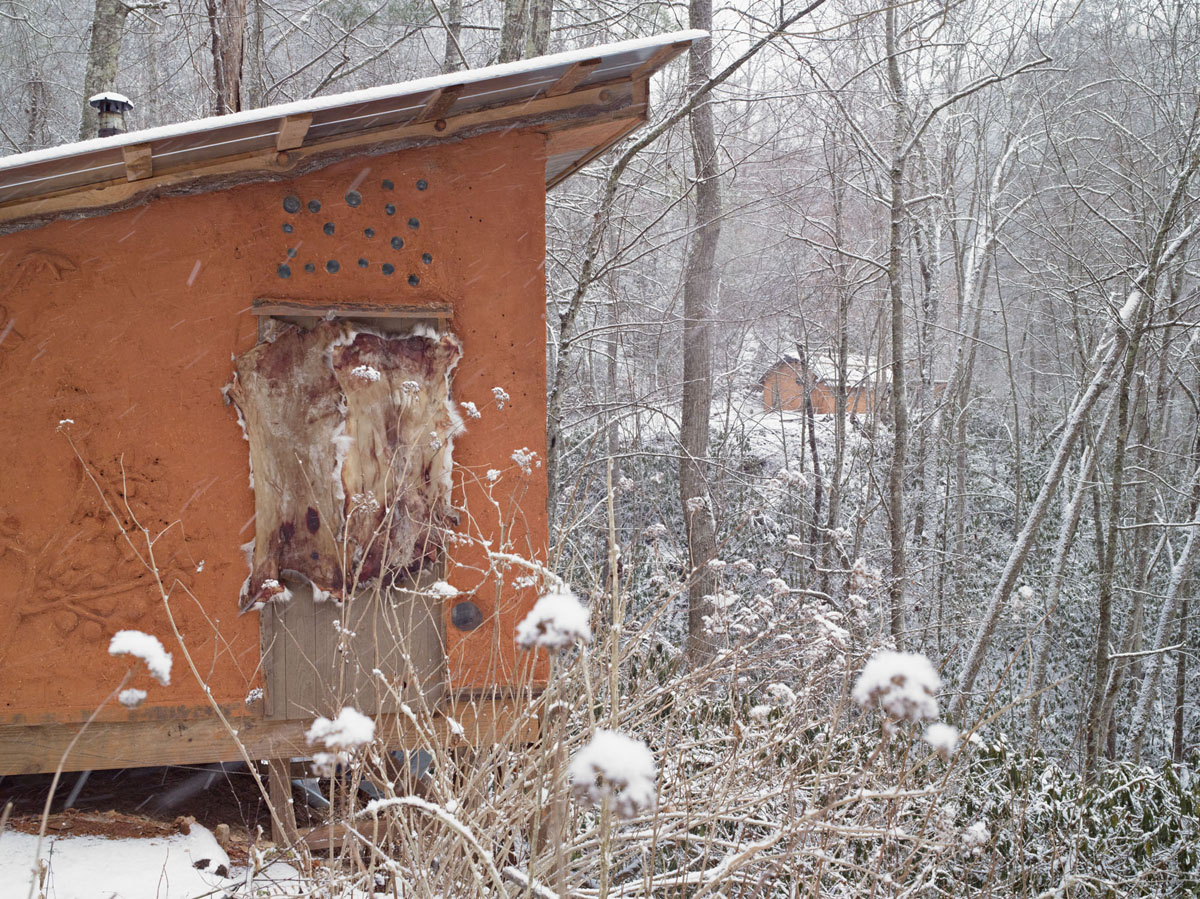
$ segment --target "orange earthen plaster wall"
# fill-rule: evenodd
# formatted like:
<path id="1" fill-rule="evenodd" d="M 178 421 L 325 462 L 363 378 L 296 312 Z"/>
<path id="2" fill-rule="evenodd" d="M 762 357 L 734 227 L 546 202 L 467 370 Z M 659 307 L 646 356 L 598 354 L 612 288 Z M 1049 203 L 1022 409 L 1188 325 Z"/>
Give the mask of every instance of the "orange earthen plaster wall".
<path id="1" fill-rule="evenodd" d="M 153 578 L 130 550 L 80 460 L 93 472 L 118 518 L 145 526 L 178 625 L 200 674 L 221 704 L 238 705 L 259 681 L 259 616 L 237 614 L 238 592 L 248 568 L 239 546 L 254 536 L 247 446 L 220 390 L 232 377 L 231 357 L 256 343 L 253 299 L 417 305 L 450 302 L 465 354 L 454 377 L 454 399 L 474 403 L 482 414 L 455 443 L 457 501 L 470 511 L 462 529 L 492 541 L 492 549 L 544 560 L 547 541 L 545 457 L 544 138 L 539 134 L 509 134 L 342 163 L 288 182 L 244 186 L 196 196 L 160 199 L 131 210 L 0 237 L 0 723 L 82 721 L 134 670 L 130 685 L 149 692 L 144 706 L 130 713 L 111 700 L 100 717 L 108 720 L 184 715 L 207 704 L 183 661 Z M 470 545 L 451 546 L 450 583 L 473 592 L 486 623 L 467 634 L 446 623 L 452 689 L 483 688 L 509 680 L 519 659 L 512 644 L 515 624 L 536 598 L 532 587 L 511 586 L 526 571 L 510 567 L 499 581 L 485 577 L 486 554 Z M 170 687 L 160 686 L 127 657 L 108 656 L 108 639 L 123 627 L 155 633 L 176 657 Z M 523 473 L 511 454 L 526 447 L 537 455 L 531 475 Z M 288 194 L 301 198 L 302 210 L 290 215 L 282 205 Z M 512 396 L 502 411 L 496 407 L 494 386 Z M 352 189 L 362 196 L 358 207 L 345 200 Z"/>

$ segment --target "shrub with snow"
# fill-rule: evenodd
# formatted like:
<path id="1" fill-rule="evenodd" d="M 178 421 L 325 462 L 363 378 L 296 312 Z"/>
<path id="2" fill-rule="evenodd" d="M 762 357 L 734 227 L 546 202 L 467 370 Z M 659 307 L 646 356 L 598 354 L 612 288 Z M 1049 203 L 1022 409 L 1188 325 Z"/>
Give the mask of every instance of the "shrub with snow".
<path id="1" fill-rule="evenodd" d="M 653 755 L 645 743 L 618 732 L 598 729 L 588 744 L 573 757 L 568 768 L 570 783 L 575 794 L 596 803 L 608 797 L 615 812 L 624 817 L 631 817 L 641 811 L 653 808 L 656 797 L 656 768 Z"/>
<path id="2" fill-rule="evenodd" d="M 587 643 L 591 642 L 590 614 L 568 589 L 544 594 L 517 627 L 516 641 L 519 646 L 526 649 L 537 647 L 560 650 L 569 648 L 577 642 Z"/>
<path id="3" fill-rule="evenodd" d="M 935 696 L 941 684 L 940 678 L 928 659 L 921 654 L 890 651 L 882 651 L 875 654 L 867 663 L 855 684 L 852 695 L 857 703 L 867 709 L 878 707 L 893 721 L 920 721 L 937 719 L 938 708 Z"/>

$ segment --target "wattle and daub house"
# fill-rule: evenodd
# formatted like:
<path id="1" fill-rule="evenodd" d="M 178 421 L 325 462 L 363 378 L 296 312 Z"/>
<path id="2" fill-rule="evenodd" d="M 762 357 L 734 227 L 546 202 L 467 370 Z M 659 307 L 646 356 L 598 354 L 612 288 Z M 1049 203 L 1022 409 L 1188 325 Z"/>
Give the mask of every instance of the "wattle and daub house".
<path id="1" fill-rule="evenodd" d="M 238 759 L 232 728 L 253 759 L 306 755 L 305 727 L 345 702 L 376 716 L 380 735 L 397 746 L 416 738 L 398 703 L 419 696 L 438 710 L 430 732 L 486 741 L 511 716 L 510 686 L 538 663 L 514 648 L 514 627 L 536 599 L 548 539 L 545 468 L 545 197 L 554 187 L 647 120 L 650 76 L 704 34 L 686 32 L 93 140 L 0 159 L 0 616 L 0 774 L 79 769 Z M 141 667 L 128 684 L 148 694 L 135 709 L 111 699 L 132 666 L 107 651 L 113 634 L 127 628 L 158 636 L 176 659 L 169 685 L 153 682 Z"/>

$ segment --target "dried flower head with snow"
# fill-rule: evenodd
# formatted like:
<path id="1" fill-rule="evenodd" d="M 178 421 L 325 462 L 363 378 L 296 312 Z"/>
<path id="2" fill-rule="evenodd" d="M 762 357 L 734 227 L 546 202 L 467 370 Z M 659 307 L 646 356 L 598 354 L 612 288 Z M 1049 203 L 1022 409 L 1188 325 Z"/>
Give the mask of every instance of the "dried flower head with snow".
<path id="1" fill-rule="evenodd" d="M 123 630 L 117 632 L 111 639 L 108 651 L 113 656 L 128 654 L 142 659 L 153 677 L 165 686 L 170 685 L 170 675 L 172 664 L 172 655 L 166 652 L 158 638 L 137 630 Z"/>
<path id="2" fill-rule="evenodd" d="M 146 691 L 134 688 L 129 688 L 121 691 L 118 695 L 118 701 L 123 705 L 129 708 L 135 708 L 141 704 L 147 697 Z"/>
<path id="3" fill-rule="evenodd" d="M 924 741 L 944 760 L 948 760 L 956 748 L 959 738 L 959 730 L 954 726 L 939 722 L 930 725 L 926 730 L 923 737 Z"/>
<path id="4" fill-rule="evenodd" d="M 590 615 L 588 611 L 569 590 L 564 589 L 542 595 L 533 608 L 517 627 L 516 641 L 519 646 L 526 649 L 537 647 L 560 650 L 569 648 L 579 641 L 587 644 L 591 641 Z"/>
<path id="5" fill-rule="evenodd" d="M 656 800 L 656 768 L 653 755 L 645 743 L 618 732 L 598 729 L 588 744 L 573 757 L 567 770 L 573 792 L 578 796 L 597 803 L 607 798 L 617 814 L 623 817 L 631 817 L 641 811 L 653 808 Z"/>
<path id="6" fill-rule="evenodd" d="M 511 455 L 512 460 L 516 463 L 523 473 L 527 475 L 531 474 L 534 463 L 540 467 L 541 463 L 537 458 L 537 453 L 527 447 L 523 447 L 514 451 Z"/>
<path id="7" fill-rule="evenodd" d="M 797 698 L 795 692 L 789 687 L 782 683 L 775 682 L 768 685 L 766 692 L 773 702 L 781 706 L 790 706 L 795 704 Z"/>
<path id="8" fill-rule="evenodd" d="M 492 388 L 492 393 L 496 403 L 498 410 L 503 410 L 505 404 L 510 401 L 511 397 L 502 387 L 497 386 Z"/>
<path id="9" fill-rule="evenodd" d="M 350 752 L 369 744 L 374 738 L 375 724 L 373 720 L 352 707 L 342 707 L 338 717 L 332 720 L 322 717 L 316 718 L 306 734 L 306 740 L 311 745 L 319 742 L 329 749 Z"/>
<path id="10" fill-rule="evenodd" d="M 865 708 L 879 707 L 893 721 L 919 721 L 937 719 L 938 711 L 935 695 L 941 684 L 940 678 L 928 659 L 921 654 L 890 651 L 883 651 L 874 655 L 865 666 L 854 687 L 852 694 L 855 701 Z"/>
<path id="11" fill-rule="evenodd" d="M 656 540 L 661 539 L 667 535 L 668 531 L 667 527 L 662 522 L 655 522 L 646 527 L 643 532 L 643 536 L 647 539 L 652 540 Z"/>
<path id="12" fill-rule="evenodd" d="M 982 847 L 991 839 L 991 834 L 983 821 L 977 821 L 962 832 L 962 842 L 965 849 L 973 855 L 977 856 L 981 854 Z"/>

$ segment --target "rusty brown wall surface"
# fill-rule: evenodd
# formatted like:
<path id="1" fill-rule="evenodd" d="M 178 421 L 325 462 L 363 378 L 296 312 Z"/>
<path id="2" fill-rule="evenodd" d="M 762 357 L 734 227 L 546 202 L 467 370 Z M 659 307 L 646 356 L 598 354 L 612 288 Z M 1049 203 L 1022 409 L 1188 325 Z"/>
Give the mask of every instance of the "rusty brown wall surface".
<path id="1" fill-rule="evenodd" d="M 258 681 L 258 616 L 237 616 L 238 591 L 248 569 L 239 546 L 254 535 L 247 446 L 220 390 L 232 377 L 232 357 L 256 343 L 255 298 L 413 305 L 450 302 L 465 354 L 454 378 L 454 397 L 480 409 L 456 444 L 456 496 L 471 512 L 462 527 L 500 547 L 498 517 L 507 518 L 508 551 L 544 558 L 547 540 L 545 468 L 524 474 L 510 456 L 517 449 L 545 455 L 544 137 L 534 134 L 510 134 L 340 164 L 294 181 L 163 200 L 127 212 L 0 237 L 0 690 L 0 723 L 82 720 L 116 687 L 130 662 L 107 655 L 108 639 L 120 628 L 136 628 L 157 635 L 176 656 L 172 683 L 162 688 L 139 669 L 132 684 L 150 693 L 144 707 L 130 714 L 112 702 L 101 718 L 180 716 L 204 704 L 201 691 L 184 666 L 152 579 L 127 546 L 68 442 L 68 434 L 127 526 L 131 513 L 156 536 L 154 555 L 173 598 L 171 607 L 201 673 L 221 703 L 238 703 Z M 524 571 L 509 569 L 503 590 L 483 576 L 487 559 L 476 547 L 453 547 L 449 580 L 474 593 L 486 623 L 468 634 L 448 625 L 453 687 L 484 687 L 510 676 L 514 668 L 513 627 L 535 596 L 510 586 Z M 512 395 L 504 410 L 496 408 L 493 386 Z M 284 211 L 287 196 L 301 200 L 300 212 Z M 503 472 L 494 485 L 486 479 L 489 468 Z M 490 490 L 502 514 L 481 499 Z"/>

